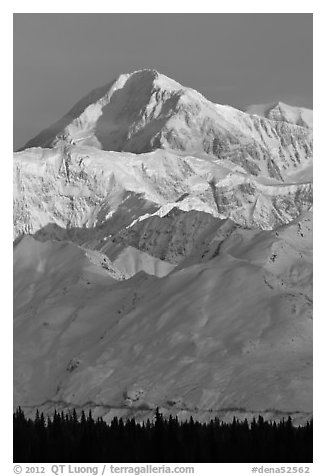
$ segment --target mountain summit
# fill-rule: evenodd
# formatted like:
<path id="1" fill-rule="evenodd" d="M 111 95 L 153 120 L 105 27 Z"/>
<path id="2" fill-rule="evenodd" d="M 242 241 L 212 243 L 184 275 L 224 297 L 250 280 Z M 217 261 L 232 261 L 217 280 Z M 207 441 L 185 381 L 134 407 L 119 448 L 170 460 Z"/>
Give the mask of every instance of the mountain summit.
<path id="1" fill-rule="evenodd" d="M 37 136 L 26 144 L 25 148 L 37 146 L 46 147 L 52 147 L 61 142 L 70 143 L 76 143 L 95 146 L 107 150 L 121 150 L 129 147 L 125 144 L 141 129 L 150 122 L 159 121 L 153 130 L 144 132 L 149 141 L 175 111 L 179 99 L 182 95 L 184 90 L 180 84 L 154 70 L 144 69 L 128 74 L 122 74 L 114 81 L 94 90 L 75 105 L 62 119 L 43 131 Z"/>

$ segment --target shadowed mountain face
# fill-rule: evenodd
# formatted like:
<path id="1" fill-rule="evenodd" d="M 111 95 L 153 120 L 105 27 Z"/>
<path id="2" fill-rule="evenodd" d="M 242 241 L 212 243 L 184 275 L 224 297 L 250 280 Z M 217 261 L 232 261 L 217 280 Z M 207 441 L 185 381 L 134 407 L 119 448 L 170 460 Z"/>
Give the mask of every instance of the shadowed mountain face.
<path id="1" fill-rule="evenodd" d="M 145 76 L 141 71 L 131 76 L 126 82 L 123 88 L 116 91 L 112 96 L 110 102 L 103 107 L 102 114 L 96 124 L 95 131 L 95 135 L 98 139 L 104 150 L 129 150 L 132 152 L 147 152 L 153 149 L 151 142 L 153 142 L 153 138 L 157 137 L 169 120 L 174 114 L 178 106 L 178 102 L 182 94 L 181 90 L 165 90 L 155 83 L 156 74 L 152 72 L 148 72 Z M 148 114 L 146 109 L 150 109 Z M 137 144 L 138 140 L 142 144 Z M 135 151 L 132 144 L 134 144 Z"/>
<path id="2" fill-rule="evenodd" d="M 241 409 L 239 416 L 263 413 L 274 416 L 292 413 L 299 421 L 311 413 L 312 258 L 312 132 L 309 111 L 287 106 L 253 106 L 245 113 L 228 106 L 213 104 L 196 91 L 184 87 L 156 71 L 143 70 L 120 76 L 116 81 L 94 91 L 81 101 L 62 119 L 30 141 L 26 149 L 14 154 L 14 211 L 15 405 L 39 406 L 50 411 L 54 407 L 91 406 L 107 417 L 141 413 L 144 419 L 158 405 L 182 417 L 193 415 L 200 419 L 207 419 L 229 409 Z"/>

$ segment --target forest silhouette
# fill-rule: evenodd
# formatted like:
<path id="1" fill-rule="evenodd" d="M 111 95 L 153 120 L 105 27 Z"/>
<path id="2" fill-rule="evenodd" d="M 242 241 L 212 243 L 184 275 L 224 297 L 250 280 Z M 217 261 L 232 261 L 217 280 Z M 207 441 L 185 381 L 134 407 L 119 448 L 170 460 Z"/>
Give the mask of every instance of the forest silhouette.
<path id="1" fill-rule="evenodd" d="M 91 410 L 86 417 L 84 410 L 79 419 L 75 409 L 68 413 L 54 411 L 53 418 L 45 417 L 37 411 L 34 419 L 27 418 L 20 407 L 14 413 L 13 429 L 14 445 L 14 462 L 36 463 L 57 462 L 77 462 L 81 463 L 98 462 L 142 462 L 168 462 L 197 463 L 204 462 L 217 463 L 221 462 L 286 463 L 311 463 L 313 459 L 313 427 L 312 420 L 301 426 L 294 426 L 290 417 L 286 420 L 267 422 L 260 416 L 249 423 L 246 419 L 240 422 L 235 417 L 231 423 L 225 423 L 216 418 L 208 423 L 197 422 L 191 417 L 186 421 L 179 421 L 177 417 L 164 418 L 157 407 L 154 421 L 138 423 L 133 419 L 123 420 L 115 417 L 108 425 L 102 418 L 93 419 Z"/>

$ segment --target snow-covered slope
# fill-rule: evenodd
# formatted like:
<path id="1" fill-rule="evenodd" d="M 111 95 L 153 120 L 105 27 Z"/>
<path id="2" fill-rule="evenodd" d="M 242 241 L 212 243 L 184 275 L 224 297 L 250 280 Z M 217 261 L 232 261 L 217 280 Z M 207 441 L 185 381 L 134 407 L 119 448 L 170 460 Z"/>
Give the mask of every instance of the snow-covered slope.
<path id="1" fill-rule="evenodd" d="M 301 107 L 297 107 L 291 106 L 281 102 L 276 103 L 268 104 L 257 104 L 249 106 L 245 111 L 249 114 L 253 114 L 265 117 L 274 121 L 282 121 L 308 128 L 313 128 L 313 111 L 309 109 Z"/>
<path id="2" fill-rule="evenodd" d="M 81 281 L 78 261 L 70 248 L 68 257 L 75 266 L 66 265 L 67 253 L 59 257 L 58 245 L 64 250 L 67 245 L 43 244 L 24 237 L 15 247 L 14 252 L 16 258 L 14 294 L 15 314 L 15 403 L 43 407 L 61 405 L 94 406 L 102 414 L 109 414 L 111 406 L 121 415 L 139 408 L 154 408 L 158 405 L 181 415 L 186 410 L 206 419 L 226 408 L 235 413 L 289 412 L 305 418 L 311 411 L 312 387 L 311 322 L 311 220 L 309 216 L 275 232 L 236 229 L 223 241 L 218 255 L 203 263 L 182 268 L 160 279 L 140 273 L 127 281 L 114 281 L 104 273 L 89 275 Z"/>
<path id="3" fill-rule="evenodd" d="M 158 277 L 162 277 L 170 273 L 174 269 L 174 265 L 166 261 L 161 260 L 151 255 L 131 246 L 127 246 L 120 251 L 115 257 L 114 264 L 125 276 L 132 276 L 141 271 L 143 271 L 150 275 L 153 275 Z"/>
<path id="4" fill-rule="evenodd" d="M 121 76 L 115 81 L 90 93 L 63 118 L 28 143 L 28 148 L 14 154 L 14 277 L 15 405 L 52 411 L 54 407 L 92 407 L 105 416 L 138 414 L 145 419 L 158 404 L 167 412 L 207 419 L 213 415 L 249 415 L 261 413 L 274 417 L 290 413 L 304 419 L 311 413 L 312 189 L 312 133 L 308 113 L 281 106 L 281 114 L 262 108 L 243 112 L 231 107 L 211 103 L 200 94 L 152 70 L 143 70 Z"/>

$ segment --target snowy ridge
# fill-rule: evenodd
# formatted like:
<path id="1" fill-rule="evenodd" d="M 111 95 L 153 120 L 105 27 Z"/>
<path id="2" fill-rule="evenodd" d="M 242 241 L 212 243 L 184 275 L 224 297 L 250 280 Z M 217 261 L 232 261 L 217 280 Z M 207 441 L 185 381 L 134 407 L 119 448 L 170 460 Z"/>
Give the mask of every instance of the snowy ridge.
<path id="1" fill-rule="evenodd" d="M 257 104 L 249 106 L 246 110 L 247 113 L 262 116 L 275 121 L 283 121 L 298 125 L 299 126 L 313 129 L 313 111 L 309 109 L 301 107 L 294 107 L 281 102 L 270 104 Z"/>
<path id="2" fill-rule="evenodd" d="M 227 168 L 227 162 L 214 163 L 209 159 L 178 155 L 168 151 L 158 150 L 148 154 L 135 155 L 128 153 L 107 152 L 92 148 L 72 146 L 61 149 L 31 149 L 15 154 L 14 167 L 14 210 L 15 238 L 22 233 L 32 234 L 52 223 L 64 228 L 98 227 L 117 219 L 126 196 L 129 196 L 129 218 L 121 222 L 121 226 L 126 227 L 139 218 L 152 213 L 163 215 L 174 207 L 184 210 L 199 210 L 221 218 L 229 217 L 237 223 L 250 227 L 270 229 L 280 224 L 289 222 L 303 212 L 310 209 L 312 204 L 312 186 L 310 182 L 290 183 L 271 181 Z M 131 202 L 130 193 L 133 194 L 135 202 Z"/>

